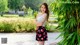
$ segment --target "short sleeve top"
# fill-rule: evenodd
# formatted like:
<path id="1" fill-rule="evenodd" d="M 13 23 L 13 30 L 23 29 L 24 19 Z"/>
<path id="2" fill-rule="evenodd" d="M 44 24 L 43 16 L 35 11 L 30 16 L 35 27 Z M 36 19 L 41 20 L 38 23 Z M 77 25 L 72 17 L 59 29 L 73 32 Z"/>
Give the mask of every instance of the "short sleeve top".
<path id="1" fill-rule="evenodd" d="M 37 18 L 36 17 L 37 22 L 41 23 L 39 22 L 41 22 L 45 19 L 44 16 L 48 15 L 46 13 L 42 14 L 43 13 L 39 12 Z M 43 26 L 45 26 L 46 20 L 45 21 L 43 24 Z"/>

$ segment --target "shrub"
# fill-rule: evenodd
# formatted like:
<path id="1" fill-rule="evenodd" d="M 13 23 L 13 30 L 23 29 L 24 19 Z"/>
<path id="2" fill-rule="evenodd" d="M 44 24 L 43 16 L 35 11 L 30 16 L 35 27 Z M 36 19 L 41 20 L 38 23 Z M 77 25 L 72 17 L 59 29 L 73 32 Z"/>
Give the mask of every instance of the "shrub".
<path id="1" fill-rule="evenodd" d="M 29 20 L 27 20 L 23 18 L 21 19 L 21 18 L 17 18 L 16 20 L 15 18 L 5 18 L 5 19 L 3 19 L 0 21 L 0 32 L 8 33 L 8 32 L 32 32 L 35 31 L 35 24 L 34 24 L 33 20 L 30 19 Z M 30 20 L 30 21 L 29 20 Z"/>
<path id="2" fill-rule="evenodd" d="M 11 32 L 14 32 L 12 23 L 8 23 L 7 21 L 3 22 L 0 22 L 0 28 L 1 32 L 7 33 L 6 32 L 8 33 Z"/>

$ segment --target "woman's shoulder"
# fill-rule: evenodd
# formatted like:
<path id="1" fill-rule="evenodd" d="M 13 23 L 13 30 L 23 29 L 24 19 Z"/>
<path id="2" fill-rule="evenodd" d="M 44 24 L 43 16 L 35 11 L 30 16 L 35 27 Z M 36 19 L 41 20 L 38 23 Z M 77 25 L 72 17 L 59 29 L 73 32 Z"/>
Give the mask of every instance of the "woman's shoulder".
<path id="1" fill-rule="evenodd" d="M 38 16 L 42 16 L 41 15 L 46 17 L 48 15 L 46 13 L 42 14 L 41 12 L 38 12 Z"/>

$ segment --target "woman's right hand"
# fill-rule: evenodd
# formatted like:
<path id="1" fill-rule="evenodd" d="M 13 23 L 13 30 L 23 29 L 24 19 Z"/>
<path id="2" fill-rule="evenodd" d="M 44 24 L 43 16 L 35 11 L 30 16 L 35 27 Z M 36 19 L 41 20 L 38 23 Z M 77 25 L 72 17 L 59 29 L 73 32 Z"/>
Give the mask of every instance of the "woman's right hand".
<path id="1" fill-rule="evenodd" d="M 36 26 L 36 29 L 35 30 L 37 31 L 39 27 L 40 26 Z"/>

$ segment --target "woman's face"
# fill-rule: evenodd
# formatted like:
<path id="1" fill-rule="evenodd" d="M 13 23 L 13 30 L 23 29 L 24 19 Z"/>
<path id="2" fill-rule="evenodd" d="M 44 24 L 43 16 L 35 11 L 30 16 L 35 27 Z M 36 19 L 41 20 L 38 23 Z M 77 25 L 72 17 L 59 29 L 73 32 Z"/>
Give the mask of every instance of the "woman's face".
<path id="1" fill-rule="evenodd" d="M 41 5 L 41 9 L 40 7 L 41 12 L 45 13 L 46 9 L 44 5 Z"/>

